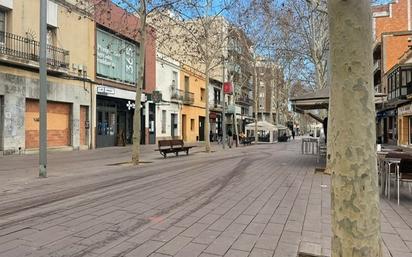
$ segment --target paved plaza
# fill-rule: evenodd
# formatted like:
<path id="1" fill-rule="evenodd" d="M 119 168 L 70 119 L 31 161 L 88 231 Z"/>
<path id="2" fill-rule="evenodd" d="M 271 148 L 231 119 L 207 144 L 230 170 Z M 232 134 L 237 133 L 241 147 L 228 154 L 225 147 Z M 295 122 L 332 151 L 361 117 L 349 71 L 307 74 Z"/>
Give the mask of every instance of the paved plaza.
<path id="1" fill-rule="evenodd" d="M 299 140 L 286 143 L 241 147 L 222 151 L 220 146 L 214 146 L 214 153 L 206 154 L 200 146 L 191 155 L 164 159 L 152 149 L 146 148 L 143 155 L 144 162 L 139 168 L 131 167 L 127 162 L 130 148 L 117 148 L 80 152 L 54 153 L 50 155 L 49 179 L 36 179 L 37 156 L 17 156 L 0 158 L 0 256 L 39 256 L 76 256 L 103 257 L 114 256 L 141 257 L 145 256 L 212 257 L 247 257 L 296 257 L 299 246 L 303 241 L 321 245 L 323 256 L 330 256 L 331 227 L 330 208 L 330 177 L 313 171 L 317 165 L 315 156 L 304 156 L 300 154 Z M 382 227 L 385 256 L 412 257 L 412 197 L 406 190 L 402 195 L 401 205 L 397 206 L 396 201 L 381 200 Z"/>

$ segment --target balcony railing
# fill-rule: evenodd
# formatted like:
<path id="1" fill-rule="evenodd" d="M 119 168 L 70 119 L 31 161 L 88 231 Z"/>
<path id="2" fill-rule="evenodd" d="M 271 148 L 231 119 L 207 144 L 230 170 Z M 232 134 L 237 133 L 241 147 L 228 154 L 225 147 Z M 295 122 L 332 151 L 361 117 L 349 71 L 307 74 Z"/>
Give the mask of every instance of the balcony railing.
<path id="1" fill-rule="evenodd" d="M 381 70 L 381 60 L 376 60 L 375 62 L 374 60 L 374 64 L 373 71 L 375 72 L 379 70 Z"/>
<path id="2" fill-rule="evenodd" d="M 39 53 L 40 43 L 37 41 L 28 38 L 13 34 L 5 32 L 0 32 L 0 55 L 5 55 L 13 57 L 20 58 L 26 61 L 30 61 L 39 62 Z M 49 45 L 47 45 L 46 52 L 47 60 L 47 64 L 55 68 L 69 68 L 69 51 Z"/>
<path id="3" fill-rule="evenodd" d="M 174 100 L 181 102 L 182 102 L 185 104 L 193 104 L 194 102 L 194 94 L 190 92 L 187 92 L 182 90 L 176 89 L 172 89 L 171 99 Z"/>
<path id="4" fill-rule="evenodd" d="M 241 96 L 236 99 L 236 104 L 249 105 L 253 104 L 252 103 L 252 101 L 249 97 L 245 96 Z"/>

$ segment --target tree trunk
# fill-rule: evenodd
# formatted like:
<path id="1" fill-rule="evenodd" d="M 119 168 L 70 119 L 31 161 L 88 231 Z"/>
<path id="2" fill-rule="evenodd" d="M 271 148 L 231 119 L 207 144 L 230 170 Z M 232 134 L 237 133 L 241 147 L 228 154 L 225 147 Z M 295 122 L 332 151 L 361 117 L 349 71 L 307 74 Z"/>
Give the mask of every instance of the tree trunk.
<path id="1" fill-rule="evenodd" d="M 138 165 L 140 160 L 140 151 L 141 129 L 141 94 L 145 76 L 144 77 L 145 65 L 145 59 L 146 29 L 146 13 L 145 2 L 144 0 L 140 0 L 141 9 L 144 10 L 139 13 L 140 19 L 140 30 L 141 32 L 139 52 L 139 67 L 137 75 L 137 80 L 135 102 L 135 106 L 133 122 L 133 132 L 132 161 L 132 165 Z"/>
<path id="2" fill-rule="evenodd" d="M 332 174 L 331 198 L 332 202 L 332 228 L 333 232 L 332 245 L 332 257 L 382 257 L 381 246 L 378 183 L 375 142 L 375 115 L 374 96 L 372 78 L 372 38 L 371 9 L 369 0 L 328 0 L 328 7 L 329 14 L 331 75 L 330 124 L 328 136 L 330 142 L 331 152 L 330 167 Z"/>
<path id="3" fill-rule="evenodd" d="M 205 114 L 206 112 L 205 123 L 205 129 L 204 127 L 205 133 L 204 131 L 205 137 L 205 149 L 207 153 L 210 153 L 211 151 L 210 140 L 210 129 L 209 106 L 210 108 L 209 99 L 209 87 L 210 69 L 209 64 L 206 64 L 206 73 L 205 71 L 206 77 L 206 82 L 205 95 L 206 107 Z"/>

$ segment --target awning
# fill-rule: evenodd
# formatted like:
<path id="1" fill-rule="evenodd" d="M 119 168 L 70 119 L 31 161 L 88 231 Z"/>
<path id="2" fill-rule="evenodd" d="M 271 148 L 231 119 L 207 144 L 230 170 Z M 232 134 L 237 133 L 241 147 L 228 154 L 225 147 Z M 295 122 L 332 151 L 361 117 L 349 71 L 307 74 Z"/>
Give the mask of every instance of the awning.
<path id="1" fill-rule="evenodd" d="M 328 109 L 329 103 L 329 87 L 325 87 L 325 88 L 299 96 L 290 99 L 292 107 L 295 112 L 304 113 L 309 110 Z M 375 103 L 377 104 L 386 101 L 386 94 L 380 93 L 375 93 Z"/>

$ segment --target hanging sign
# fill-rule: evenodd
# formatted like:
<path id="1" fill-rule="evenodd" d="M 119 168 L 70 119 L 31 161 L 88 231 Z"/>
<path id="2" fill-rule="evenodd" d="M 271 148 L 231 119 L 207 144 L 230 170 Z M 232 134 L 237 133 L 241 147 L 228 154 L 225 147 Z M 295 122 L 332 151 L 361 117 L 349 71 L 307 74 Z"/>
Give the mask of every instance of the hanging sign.
<path id="1" fill-rule="evenodd" d="M 233 84 L 230 82 L 225 82 L 223 85 L 223 89 L 225 94 L 233 94 Z"/>

